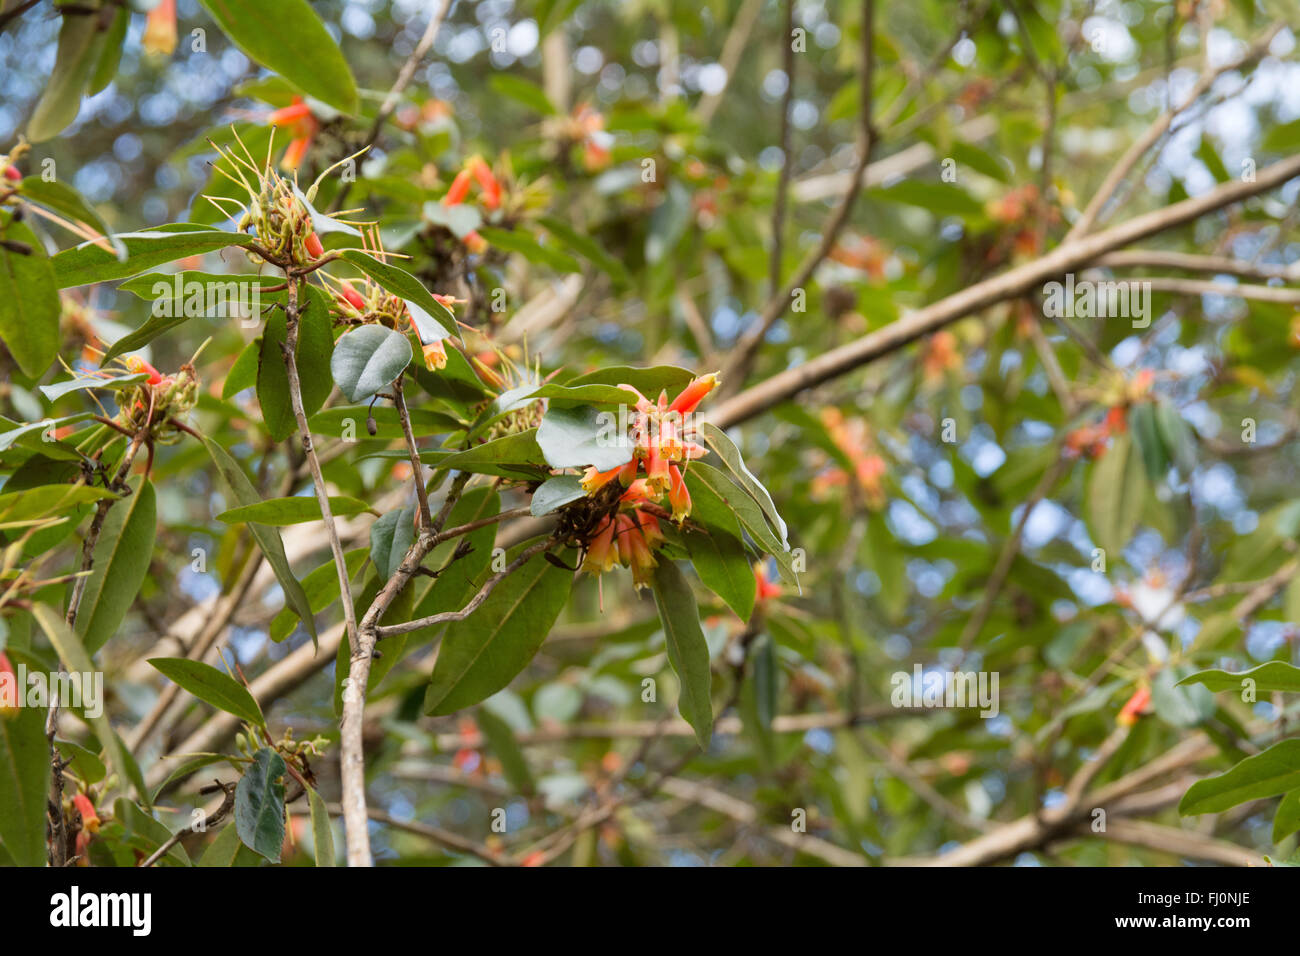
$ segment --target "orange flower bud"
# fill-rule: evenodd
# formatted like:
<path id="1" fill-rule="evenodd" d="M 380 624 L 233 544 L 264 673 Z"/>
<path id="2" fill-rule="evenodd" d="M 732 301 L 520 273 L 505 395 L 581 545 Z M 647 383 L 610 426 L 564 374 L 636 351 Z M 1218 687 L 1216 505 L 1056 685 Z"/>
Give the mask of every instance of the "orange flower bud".
<path id="1" fill-rule="evenodd" d="M 363 297 L 355 289 L 351 284 L 345 282 L 340 295 L 341 299 L 353 308 L 361 312 L 366 311 L 366 303 Z M 313 232 L 312 237 L 316 236 Z"/>
<path id="2" fill-rule="evenodd" d="M 323 246 L 315 231 L 308 233 L 304 242 L 304 247 L 307 252 L 313 259 L 321 257 L 324 253 Z"/>
<path id="3" fill-rule="evenodd" d="M 11 181 L 16 182 L 22 180 L 22 174 L 15 166 L 7 165 L 4 169 L 4 176 Z"/>
<path id="4" fill-rule="evenodd" d="M 487 241 L 476 231 L 472 231 L 464 237 L 464 243 L 471 253 L 477 254 L 481 254 L 485 252 L 488 246 Z"/>

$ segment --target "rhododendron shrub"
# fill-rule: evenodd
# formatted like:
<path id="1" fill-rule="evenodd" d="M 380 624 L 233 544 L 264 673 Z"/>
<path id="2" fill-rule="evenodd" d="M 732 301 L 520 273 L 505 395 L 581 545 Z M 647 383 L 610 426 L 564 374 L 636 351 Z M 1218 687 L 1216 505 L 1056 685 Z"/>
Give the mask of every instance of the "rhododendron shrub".
<path id="1" fill-rule="evenodd" d="M 506 864 L 1263 862 L 1292 856 L 1300 825 L 1295 723 L 1300 586 L 1293 384 L 1300 337 L 1293 228 L 1300 131 L 1280 91 L 1295 86 L 1294 36 L 1262 3 L 728 2 L 701 4 L 44 0 L 0 6 L 0 864 L 91 867 L 446 862 Z"/>

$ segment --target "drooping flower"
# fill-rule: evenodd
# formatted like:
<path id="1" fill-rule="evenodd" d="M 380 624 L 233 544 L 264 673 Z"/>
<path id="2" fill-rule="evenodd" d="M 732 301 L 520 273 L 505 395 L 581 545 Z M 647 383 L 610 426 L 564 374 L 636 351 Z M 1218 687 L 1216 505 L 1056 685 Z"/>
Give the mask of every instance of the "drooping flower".
<path id="1" fill-rule="evenodd" d="M 97 833 L 100 828 L 101 821 L 91 800 L 83 793 L 78 793 L 73 798 L 73 802 L 82 819 L 82 830 L 91 833 Z"/>
<path id="2" fill-rule="evenodd" d="M 143 49 L 148 55 L 169 56 L 174 52 L 177 43 L 177 31 L 176 0 L 161 0 L 147 15 L 146 25 L 142 40 Z"/>
<path id="3" fill-rule="evenodd" d="M 669 499 L 673 512 L 673 519 L 679 523 L 690 514 L 692 504 L 690 495 L 681 472 L 675 464 L 669 464 L 670 481 L 669 492 Z"/>
<path id="4" fill-rule="evenodd" d="M 268 124 L 275 127 L 284 127 L 289 133 L 292 139 L 280 163 L 282 169 L 289 171 L 298 169 L 320 129 L 320 124 L 308 105 L 301 96 L 295 96 L 291 105 L 274 111 L 267 116 Z"/>

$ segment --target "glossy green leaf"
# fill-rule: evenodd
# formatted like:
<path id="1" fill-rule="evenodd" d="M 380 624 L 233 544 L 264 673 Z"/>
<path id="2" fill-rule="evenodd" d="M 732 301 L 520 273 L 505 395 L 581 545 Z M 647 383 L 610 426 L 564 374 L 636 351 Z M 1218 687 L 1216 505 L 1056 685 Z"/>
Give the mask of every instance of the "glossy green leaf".
<path id="1" fill-rule="evenodd" d="M 1180 802 L 1178 810 L 1183 815 L 1217 813 L 1249 801 L 1277 795 L 1300 787 L 1300 738 L 1290 738 L 1278 742 L 1261 753 L 1244 759 L 1226 773 L 1198 781 L 1191 786 Z"/>
<path id="2" fill-rule="evenodd" d="M 286 604 L 295 611 L 312 637 L 316 637 L 315 625 L 306 596 L 291 569 L 278 530 L 251 522 L 248 527 L 268 561 L 285 594 Z M 256 490 L 236 461 L 222 448 L 206 436 L 203 442 L 216 467 L 229 498 L 238 505 L 245 506 L 259 503 L 261 499 Z"/>
<path id="3" fill-rule="evenodd" d="M 358 91 L 350 69 L 340 50 L 307 0 L 276 0 L 272 4 L 259 0 L 198 0 L 237 46 L 254 61 L 283 76 L 306 93 L 344 113 L 355 114 L 359 107 Z"/>
<path id="4" fill-rule="evenodd" d="M 318 499 L 313 495 L 271 499 L 232 509 L 217 515 L 217 520 L 227 523 L 254 522 L 270 526 L 282 526 L 322 520 L 322 513 Z M 366 503 L 350 496 L 329 496 L 331 512 L 337 517 L 351 516 L 368 511 L 370 507 Z"/>
<path id="5" fill-rule="evenodd" d="M 535 516 L 543 516 L 561 507 L 586 495 L 578 477 L 565 475 L 550 478 L 537 488 L 533 495 L 530 507 L 531 513 Z"/>
<path id="6" fill-rule="evenodd" d="M 349 401 L 359 402 L 370 398 L 393 382 L 410 364 L 412 357 L 410 341 L 403 334 L 379 325 L 364 325 L 348 332 L 337 340 L 330 362 L 330 368 L 335 382 Z"/>
<path id="7" fill-rule="evenodd" d="M 747 621 L 753 610 L 756 594 L 756 581 L 749 557 L 741 541 L 721 530 L 707 531 L 687 529 L 682 536 L 694 567 L 702 583 L 720 597 L 737 615 L 742 621 Z"/>
<path id="8" fill-rule="evenodd" d="M 679 679 L 681 686 L 678 708 L 682 716 L 691 726 L 702 749 L 707 749 L 712 733 L 711 673 L 708 647 L 700 624 L 698 608 L 689 584 L 672 561 L 661 557 L 654 571 L 653 593 L 663 628 L 669 661 Z"/>
<path id="9" fill-rule="evenodd" d="M 106 517 L 94 551 L 92 571 L 85 586 L 75 624 L 77 632 L 91 655 L 116 634 L 146 578 L 153 553 L 157 529 L 156 491 L 149 481 L 137 478 L 132 481 L 133 493 L 112 505 Z"/>
<path id="10" fill-rule="evenodd" d="M 11 222 L 0 233 L 0 237 L 22 244 L 31 250 L 29 254 L 0 246 L 0 337 L 25 375 L 35 378 L 45 373 L 54 362 L 60 347 L 59 321 L 61 308 L 52 265 L 40 241 L 25 223 Z"/>
<path id="11" fill-rule="evenodd" d="M 246 687 L 216 668 L 200 661 L 181 658 L 150 658 L 149 663 L 171 681 L 192 695 L 255 726 L 263 726 L 265 721 L 260 708 Z"/>
<path id="12" fill-rule="evenodd" d="M 51 770 L 50 753 L 44 727 L 46 712 L 44 708 L 20 706 L 15 714 L 0 717 L 0 842 L 19 866 L 40 867 L 46 864 L 46 810 Z M 16 688 L 21 694 L 26 689 Z"/>
<path id="13" fill-rule="evenodd" d="M 283 758 L 271 748 L 262 748 L 254 754 L 254 762 L 246 768 L 236 787 L 234 819 L 240 840 L 247 847 L 273 863 L 278 863 L 285 835 L 285 788 L 280 779 L 288 770 Z"/>
<path id="14" fill-rule="evenodd" d="M 1277 691 L 1300 692 L 1300 668 L 1280 661 L 1272 661 L 1238 673 L 1230 673 L 1220 669 L 1210 669 L 1192 674 L 1179 681 L 1180 685 L 1201 684 L 1213 692 L 1232 691 L 1244 694 L 1248 689 L 1255 694 Z"/>
<path id="15" fill-rule="evenodd" d="M 536 441 L 551 468 L 572 468 L 592 466 L 603 472 L 623 465 L 632 459 L 634 448 L 632 440 L 618 430 L 618 415 L 608 410 L 600 410 L 591 406 L 580 406 L 576 408 L 549 408 L 536 432 Z"/>
<path id="16" fill-rule="evenodd" d="M 485 601 L 467 619 L 451 624 L 444 636 L 424 703 L 424 712 L 436 715 L 450 714 L 477 703 L 507 686 L 529 663 L 540 648 L 567 599 L 574 574 L 536 557 L 500 581 Z"/>

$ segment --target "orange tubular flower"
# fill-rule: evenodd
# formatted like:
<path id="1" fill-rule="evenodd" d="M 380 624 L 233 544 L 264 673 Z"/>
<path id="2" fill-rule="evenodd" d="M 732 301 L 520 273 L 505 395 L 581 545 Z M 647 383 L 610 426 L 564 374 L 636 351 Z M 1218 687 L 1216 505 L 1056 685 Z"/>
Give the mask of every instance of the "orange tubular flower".
<path id="1" fill-rule="evenodd" d="M 689 492 L 685 485 L 683 476 L 675 464 L 669 464 L 669 471 L 670 476 L 669 499 L 672 508 L 674 521 L 679 523 L 690 513 L 692 504 Z"/>
<path id="2" fill-rule="evenodd" d="M 95 833 L 99 831 L 101 821 L 91 800 L 85 794 L 79 793 L 72 798 L 74 805 L 82 817 L 82 830 L 91 833 Z"/>
<path id="3" fill-rule="evenodd" d="M 170 56 L 174 51 L 177 44 L 176 0 L 162 0 L 147 15 L 146 27 L 142 39 L 142 45 L 146 53 L 152 55 Z"/>
<path id="4" fill-rule="evenodd" d="M 304 247 L 308 254 L 314 258 L 320 258 L 324 253 L 323 245 L 317 235 L 314 231 L 309 233 L 304 241 Z"/>
<path id="5" fill-rule="evenodd" d="M 587 495 L 591 496 L 615 479 L 621 476 L 625 466 L 620 466 L 601 473 L 593 466 L 588 467 L 580 483 Z"/>
<path id="6" fill-rule="evenodd" d="M 642 531 L 638 522 L 628 515 L 619 515 L 617 519 L 616 535 L 618 539 L 618 549 L 621 562 L 629 566 L 633 573 L 634 586 L 639 589 L 649 586 L 651 570 L 657 566 L 657 562 Z"/>
<path id="7" fill-rule="evenodd" d="M 442 201 L 443 206 L 455 206 L 464 202 L 468 195 L 472 184 L 472 173 L 466 168 L 457 174 Z"/>
<path id="8" fill-rule="evenodd" d="M 1138 688 L 1125 704 L 1117 716 L 1117 723 L 1123 726 L 1132 726 L 1146 709 L 1150 703 L 1151 695 L 1149 687 L 1143 686 Z"/>
<path id="9" fill-rule="evenodd" d="M 678 395 L 668 407 L 669 411 L 678 413 L 684 416 L 695 411 L 704 397 L 720 384 L 719 378 L 715 372 L 696 378 Z"/>
<path id="10" fill-rule="evenodd" d="M 147 383 L 152 386 L 160 384 L 163 379 L 161 373 L 148 362 L 137 356 L 130 356 L 125 359 L 125 363 L 132 373 L 139 374 L 144 373 L 148 374 Z"/>
<path id="11" fill-rule="evenodd" d="M 611 518 L 606 518 L 596 535 L 589 543 L 582 567 L 583 571 L 597 575 L 612 569 L 618 560 L 618 550 L 614 541 L 615 521 Z"/>
<path id="12" fill-rule="evenodd" d="M 475 155 L 466 162 L 466 168 L 473 176 L 478 183 L 483 193 L 483 205 L 490 210 L 495 210 L 501 206 L 502 188 L 483 157 Z"/>
<path id="13" fill-rule="evenodd" d="M 345 302 L 350 306 L 360 312 L 366 312 L 366 303 L 364 299 L 349 282 L 344 282 L 340 297 Z"/>
<path id="14" fill-rule="evenodd" d="M 274 111 L 268 115 L 267 121 L 270 126 L 287 128 L 293 138 L 281 161 L 281 168 L 287 171 L 298 170 L 321 125 L 301 96 L 296 96 L 291 105 Z"/>
<path id="15" fill-rule="evenodd" d="M 447 354 L 445 348 L 444 341 L 440 339 L 422 346 L 423 356 L 428 370 L 444 369 L 447 363 Z"/>
<path id="16" fill-rule="evenodd" d="M 22 179 L 22 174 L 17 167 L 10 165 L 6 165 L 3 171 L 5 178 L 16 183 Z"/>

